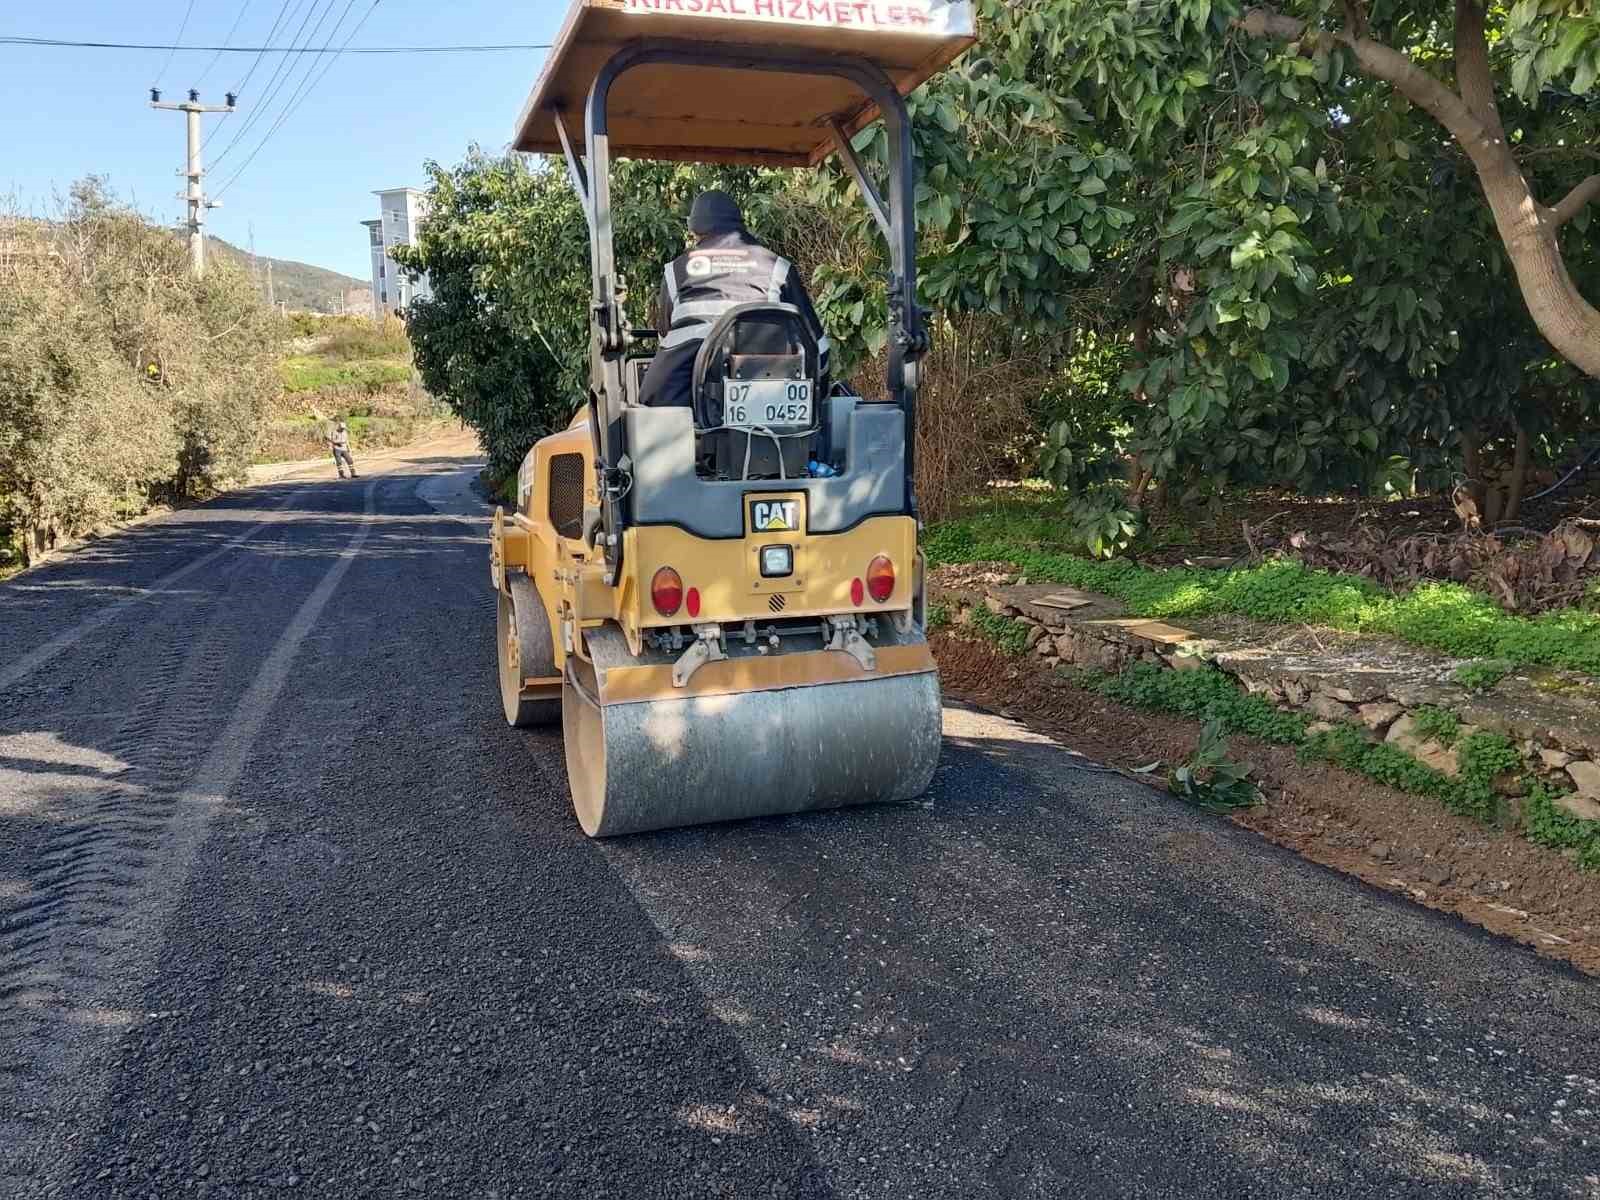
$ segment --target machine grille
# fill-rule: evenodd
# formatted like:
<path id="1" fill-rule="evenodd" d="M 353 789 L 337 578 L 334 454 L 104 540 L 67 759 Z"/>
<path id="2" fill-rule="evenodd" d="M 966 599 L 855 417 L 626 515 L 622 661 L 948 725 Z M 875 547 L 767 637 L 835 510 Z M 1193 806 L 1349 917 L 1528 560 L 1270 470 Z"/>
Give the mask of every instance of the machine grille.
<path id="1" fill-rule="evenodd" d="M 549 476 L 548 516 L 551 524 L 561 537 L 576 539 L 583 535 L 584 483 L 583 455 L 576 453 L 554 455 L 550 461 Z"/>
<path id="2" fill-rule="evenodd" d="M 776 593 L 770 596 L 768 606 L 770 611 L 776 613 L 782 611 L 786 605 L 786 597 L 780 593 Z"/>

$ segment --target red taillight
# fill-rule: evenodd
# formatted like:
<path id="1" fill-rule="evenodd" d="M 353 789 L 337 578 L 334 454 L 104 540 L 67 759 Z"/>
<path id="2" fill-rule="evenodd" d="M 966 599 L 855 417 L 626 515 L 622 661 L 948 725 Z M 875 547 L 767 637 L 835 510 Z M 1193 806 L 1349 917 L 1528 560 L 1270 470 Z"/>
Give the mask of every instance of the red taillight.
<path id="1" fill-rule="evenodd" d="M 864 600 L 864 587 L 861 578 L 854 578 L 851 582 L 850 589 L 851 605 L 858 607 L 862 605 Z"/>
<path id="2" fill-rule="evenodd" d="M 678 611 L 683 599 L 683 587 L 681 578 L 675 569 L 668 567 L 659 568 L 653 577 L 651 585 L 651 595 L 654 606 L 659 614 L 664 617 L 670 617 Z M 694 608 L 698 607 L 697 594 L 692 592 Z"/>
<path id="3" fill-rule="evenodd" d="M 687 591 L 686 602 L 687 615 L 691 618 L 698 618 L 701 608 L 701 597 L 697 588 L 692 587 Z"/>
<path id="4" fill-rule="evenodd" d="M 874 601 L 880 603 L 886 602 L 893 593 L 895 585 L 895 572 L 893 564 L 888 557 L 881 555 L 874 558 L 869 565 L 866 576 L 866 589 Z"/>

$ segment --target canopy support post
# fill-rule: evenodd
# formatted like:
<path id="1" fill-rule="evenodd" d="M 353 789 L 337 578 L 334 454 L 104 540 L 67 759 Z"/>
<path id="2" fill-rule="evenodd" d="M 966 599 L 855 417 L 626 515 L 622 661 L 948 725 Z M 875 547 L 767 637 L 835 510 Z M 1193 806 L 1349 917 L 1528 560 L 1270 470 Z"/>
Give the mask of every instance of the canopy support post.
<path id="1" fill-rule="evenodd" d="M 894 240 L 893 225 L 881 195 L 855 150 L 849 134 L 838 120 L 830 122 L 830 130 L 841 160 L 852 177 L 886 240 L 892 244 Z"/>
<path id="2" fill-rule="evenodd" d="M 554 112 L 556 128 L 563 152 L 569 176 L 569 180 L 580 200 L 592 239 L 595 226 L 590 193 L 582 159 L 576 154 L 565 126 L 563 111 L 555 108 Z"/>

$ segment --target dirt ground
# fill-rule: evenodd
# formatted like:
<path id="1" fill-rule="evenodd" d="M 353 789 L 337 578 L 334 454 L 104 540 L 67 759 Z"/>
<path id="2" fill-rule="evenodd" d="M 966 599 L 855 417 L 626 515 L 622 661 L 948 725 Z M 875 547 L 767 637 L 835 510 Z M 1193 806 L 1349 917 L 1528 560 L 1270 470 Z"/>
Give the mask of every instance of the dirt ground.
<path id="1" fill-rule="evenodd" d="M 1445 493 L 1398 500 L 1363 499 L 1353 496 L 1311 497 L 1265 491 L 1231 498 L 1221 516 L 1209 517 L 1205 511 L 1174 504 L 1152 513 L 1151 546 L 1137 557 L 1146 566 L 1177 566 L 1198 558 L 1202 565 L 1216 565 L 1211 559 L 1248 557 L 1252 551 L 1243 531 L 1245 525 L 1277 535 L 1298 531 L 1334 535 L 1364 524 L 1400 536 L 1429 533 L 1452 534 L 1461 531 L 1461 523 Z M 1600 520 L 1600 467 L 1600 462 L 1552 495 L 1525 503 L 1515 525 L 1519 529 L 1544 533 L 1566 519 Z M 1540 484 L 1528 490 L 1538 492 L 1544 485 Z"/>
<path id="2" fill-rule="evenodd" d="M 1600 976 L 1600 881 L 1558 852 L 1534 845 L 1511 832 L 1490 829 L 1447 812 L 1434 801 L 1397 792 L 1327 764 L 1299 762 L 1294 749 L 1236 735 L 1229 740 L 1229 757 L 1252 765 L 1265 802 L 1230 819 L 1310 859 L 1517 941 Z M 1164 769 L 1139 779 L 1151 783 L 1194 751 L 1198 722 L 1130 709 L 1077 686 L 1033 658 L 1008 658 L 989 644 L 942 633 L 932 639 L 946 695 L 1010 717 L 1102 763 L 1129 770 L 1161 760 Z"/>

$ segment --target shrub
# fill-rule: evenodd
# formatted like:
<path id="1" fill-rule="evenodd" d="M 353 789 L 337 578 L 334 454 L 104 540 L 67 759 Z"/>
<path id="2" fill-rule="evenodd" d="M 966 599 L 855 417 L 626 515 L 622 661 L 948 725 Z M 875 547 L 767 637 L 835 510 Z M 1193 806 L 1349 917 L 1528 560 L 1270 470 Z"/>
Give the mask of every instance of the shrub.
<path id="1" fill-rule="evenodd" d="M 319 323 L 316 334 L 320 339 L 319 352 L 327 358 L 350 361 L 390 358 L 410 359 L 411 347 L 404 322 L 393 316 L 386 315 L 379 323 L 359 317 L 328 318 Z"/>
<path id="2" fill-rule="evenodd" d="M 0 532 L 21 531 L 26 554 L 47 549 L 53 540 L 144 509 L 154 496 L 202 496 L 245 472 L 267 407 L 278 391 L 275 361 L 280 327 L 243 271 L 222 260 L 213 263 L 202 280 L 191 277 L 186 248 L 173 234 L 114 202 L 97 179 L 79 183 L 57 221 L 7 221 L 5 239 L 16 252 L 0 260 Z"/>

